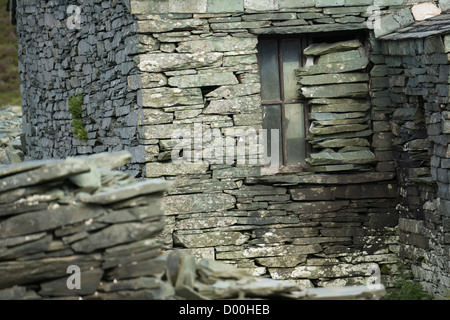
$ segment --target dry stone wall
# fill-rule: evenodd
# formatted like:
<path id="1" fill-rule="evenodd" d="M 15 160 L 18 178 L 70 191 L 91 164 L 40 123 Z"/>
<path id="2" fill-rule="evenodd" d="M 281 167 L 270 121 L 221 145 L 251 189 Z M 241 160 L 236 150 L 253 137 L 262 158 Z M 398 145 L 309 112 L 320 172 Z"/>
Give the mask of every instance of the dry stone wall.
<path id="1" fill-rule="evenodd" d="M 375 14 L 401 13 L 387 17 L 396 24 L 383 24 L 380 35 L 412 23 L 410 10 L 401 11 L 411 1 L 393 0 L 343 1 L 240 0 L 224 1 L 202 0 L 177 1 L 171 0 L 91 1 L 85 4 L 23 0 L 18 2 L 17 13 L 20 65 L 23 97 L 24 131 L 29 155 L 33 158 L 53 158 L 126 149 L 133 155 L 132 161 L 124 167 L 134 176 L 169 179 L 174 185 L 162 201 L 168 221 L 160 237 L 165 249 L 180 248 L 187 249 L 197 256 L 220 260 L 246 269 L 253 274 L 282 279 L 293 279 L 305 286 L 322 286 L 365 283 L 375 263 L 382 272 L 382 281 L 389 286 L 397 258 L 397 183 L 392 143 L 396 133 L 390 128 L 393 103 L 402 95 L 390 90 L 401 77 L 388 79 L 397 55 L 385 58 L 381 44 L 370 29 Z M 308 133 L 312 148 L 307 165 L 300 171 L 270 175 L 261 174 L 261 164 L 252 161 L 260 156 L 260 150 L 248 147 L 243 154 L 227 154 L 231 162 L 217 163 L 206 161 L 186 164 L 171 162 L 177 142 L 172 139 L 181 129 L 198 139 L 209 133 L 217 132 L 220 138 L 230 138 L 236 146 L 240 141 L 227 134 L 227 129 L 256 130 L 262 128 L 261 84 L 258 61 L 258 45 L 260 37 L 301 35 L 315 43 L 360 40 L 356 48 L 317 54 L 315 65 L 298 71 L 303 97 L 308 100 L 308 120 L 314 124 Z M 72 132 L 73 115 L 69 111 L 68 99 L 78 94 L 83 96 L 81 119 L 87 135 L 86 141 L 77 139 Z M 80 28 L 69 27 L 67 23 L 74 13 L 67 11 L 69 3 L 81 7 Z M 200 152 L 214 150 L 214 144 L 205 145 L 202 140 Z M 421 154 L 420 140 L 413 147 Z M 339 84 L 324 83 L 331 79 L 343 82 Z M 321 41 L 318 35 L 328 35 L 327 41 Z M 418 168 L 415 173 L 423 176 L 423 168 Z M 353 118 L 342 118 L 342 114 L 351 114 Z M 343 60 L 338 64 L 328 59 Z"/>
<path id="2" fill-rule="evenodd" d="M 378 299 L 385 294 L 384 287 L 372 288 L 365 286 L 327 290 L 306 290 L 293 282 L 255 277 L 230 265 L 211 260 L 199 259 L 182 251 L 166 253 L 161 251 L 158 237 L 164 227 L 164 214 L 157 202 L 171 185 L 163 179 L 139 182 L 123 172 L 114 170 L 132 159 L 128 151 L 57 160 L 26 161 L 20 164 L 0 165 L 0 300 L 29 300 L 52 299 L 109 300 L 214 299 L 331 299 L 335 298 L 356 299 Z"/>
<path id="3" fill-rule="evenodd" d="M 280 279 L 292 279 L 305 286 L 355 285 L 365 283 L 374 265 L 383 270 L 382 283 L 392 284 L 390 275 L 395 271 L 397 244 L 396 228 L 398 217 L 396 210 L 397 189 L 390 141 L 383 136 L 384 126 L 372 126 L 371 116 L 380 121 L 385 120 L 388 95 L 387 73 L 372 71 L 375 64 L 381 69 L 384 63 L 380 45 L 366 27 L 367 7 L 332 7 L 312 2 L 302 8 L 277 2 L 277 12 L 259 2 L 251 2 L 256 7 L 229 13 L 226 8 L 219 12 L 193 13 L 186 9 L 172 10 L 174 2 L 163 2 L 169 6 L 155 9 L 153 1 L 131 2 L 138 19 L 140 43 L 147 44 L 138 57 L 142 80 L 142 98 L 145 117 L 146 177 L 172 180 L 175 186 L 162 201 L 168 218 L 162 240 L 166 248 L 185 248 L 196 255 L 233 264 L 254 274 Z M 311 67 L 297 71 L 300 82 L 305 81 L 303 88 L 305 97 L 311 101 L 311 121 L 315 123 L 310 132 L 310 139 L 314 147 L 306 169 L 290 174 L 263 175 L 260 165 L 250 164 L 249 159 L 258 156 L 250 148 L 246 150 L 247 164 L 239 164 L 235 156 L 233 163 L 175 163 L 170 161 L 176 143 L 171 139 L 178 129 L 186 130 L 196 137 L 195 130 L 219 130 L 221 136 L 226 136 L 226 129 L 262 128 L 261 90 L 257 51 L 258 37 L 276 34 L 314 36 L 318 32 L 341 31 L 340 35 L 355 29 L 361 32 L 346 35 L 351 46 L 315 54 L 323 61 Z M 332 76 L 344 84 L 329 85 Z M 341 117 L 350 111 L 355 116 L 349 119 Z M 325 83 L 332 87 L 317 93 Z M 240 1 L 233 1 L 231 7 Z"/>
<path id="4" fill-rule="evenodd" d="M 126 168 L 137 175 L 140 171 L 139 163 L 143 161 L 143 149 L 138 142 L 139 103 L 133 76 L 137 70 L 132 58 L 138 48 L 135 42 L 136 24 L 125 1 L 91 1 L 82 3 L 78 1 L 37 1 L 25 0 L 17 2 L 17 14 L 19 62 L 21 81 L 24 131 L 28 155 L 31 159 L 54 158 L 63 158 L 67 156 L 116 151 L 127 149 L 133 154 L 133 161 Z M 74 117 L 69 111 L 69 99 L 80 93 L 83 101 L 81 119 L 86 131 L 86 139 L 79 139 L 73 131 L 72 121 Z"/>
<path id="5" fill-rule="evenodd" d="M 449 70 L 448 54 L 450 50 L 449 43 L 449 35 L 423 38 L 382 42 L 388 68 L 392 107 L 390 118 L 393 137 L 395 159 L 400 189 L 399 217 L 400 255 L 408 263 L 415 278 L 426 288 L 429 293 L 442 298 L 448 297 L 450 285 L 449 270 L 449 204 L 448 155 L 448 104 Z"/>

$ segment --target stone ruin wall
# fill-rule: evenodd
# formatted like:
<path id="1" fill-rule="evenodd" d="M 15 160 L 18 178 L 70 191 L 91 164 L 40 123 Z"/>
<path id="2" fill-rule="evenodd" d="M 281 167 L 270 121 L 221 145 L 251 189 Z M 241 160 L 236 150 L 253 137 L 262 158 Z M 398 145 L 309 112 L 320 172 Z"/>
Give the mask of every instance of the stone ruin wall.
<path id="1" fill-rule="evenodd" d="M 389 76 L 391 106 L 389 118 L 394 145 L 394 152 L 400 190 L 399 215 L 399 230 L 400 256 L 410 266 L 415 279 L 419 280 L 427 291 L 442 298 L 447 297 L 450 284 L 449 269 L 450 253 L 449 248 L 449 183 L 448 170 L 449 166 L 448 153 L 449 114 L 448 110 L 449 64 L 450 40 L 448 35 L 419 39 L 383 41 L 383 52 L 386 56 L 387 67 L 385 70 Z"/>
<path id="2" fill-rule="evenodd" d="M 167 209 L 167 226 L 162 238 L 165 248 L 185 248 L 199 257 L 213 258 L 245 268 L 256 275 L 271 276 L 278 279 L 293 279 L 306 286 L 348 285 L 365 283 L 374 262 L 382 270 L 382 282 L 390 286 L 399 249 L 397 231 L 397 185 L 390 132 L 386 125 L 391 113 L 388 75 L 380 44 L 367 29 L 368 7 L 374 1 L 362 1 L 360 6 L 352 6 L 349 1 L 302 1 L 301 6 L 295 1 L 261 1 L 241 0 L 229 1 L 224 9 L 222 1 L 167 1 L 95 2 L 82 8 L 91 14 L 82 15 L 81 30 L 62 31 L 66 21 L 65 6 L 53 0 L 54 6 L 39 6 L 23 0 L 18 9 L 19 40 L 25 128 L 29 154 L 32 158 L 55 157 L 127 148 L 135 157 L 127 168 L 136 174 L 149 178 L 162 177 L 173 181 L 176 187 L 163 199 Z M 232 165 L 176 165 L 168 162 L 173 144 L 170 139 L 175 129 L 188 128 L 200 120 L 205 128 L 257 128 L 262 126 L 259 71 L 256 48 L 258 36 L 265 34 L 320 33 L 334 31 L 362 38 L 369 64 L 357 72 L 369 74 L 367 100 L 370 107 L 364 110 L 370 118 L 359 131 L 353 131 L 345 138 L 367 138 L 371 146 L 358 150 L 371 158 L 365 164 L 353 163 L 346 157 L 339 164 L 344 171 L 335 171 L 328 165 L 312 165 L 316 171 L 261 177 L 259 167 Z M 89 139 L 86 143 L 73 138 L 70 132 L 70 115 L 67 110 L 67 99 L 80 90 L 85 94 L 83 119 L 87 125 Z M 401 8 L 403 1 L 376 1 L 384 14 Z M 40 29 L 36 23 L 38 12 L 47 17 Z M 354 99 L 347 90 L 339 99 Z M 195 56 L 200 45 L 205 53 Z M 196 8 L 195 14 L 185 8 Z"/>
<path id="3" fill-rule="evenodd" d="M 23 111 L 23 127 L 27 148 L 27 154 L 31 159 L 62 158 L 67 156 L 116 151 L 126 149 L 133 154 L 133 160 L 125 168 L 136 176 L 142 167 L 138 164 L 144 158 L 139 145 L 139 107 L 137 91 L 132 80 L 137 71 L 133 58 L 137 48 L 134 42 L 136 35 L 136 23 L 125 2 L 119 1 L 90 1 L 81 5 L 79 30 L 75 23 L 76 11 L 68 11 L 69 5 L 79 5 L 78 1 L 38 1 L 25 0 L 17 2 L 18 47 Z M 72 116 L 68 109 L 68 99 L 81 92 L 84 100 L 82 117 L 87 133 L 87 141 L 77 139 L 72 132 Z"/>
<path id="4" fill-rule="evenodd" d="M 385 115 L 383 107 L 387 96 L 387 75 L 374 74 L 369 78 L 371 67 L 384 63 L 380 50 L 375 48 L 377 41 L 366 29 L 367 7 L 324 7 L 305 4 L 305 8 L 292 9 L 279 3 L 276 12 L 267 12 L 266 3 L 255 1 L 246 13 L 239 12 L 239 1 L 232 1 L 228 7 L 236 7 L 236 14 L 231 14 L 220 8 L 214 13 L 174 13 L 169 15 L 155 12 L 149 1 L 137 7 L 140 41 L 151 44 L 139 56 L 139 66 L 141 71 L 146 153 L 150 160 L 145 167 L 146 177 L 173 179 L 175 187 L 163 200 L 168 216 L 168 226 L 163 240 L 167 248 L 184 248 L 197 255 L 231 263 L 259 275 L 282 279 L 294 279 L 304 286 L 321 286 L 365 284 L 375 262 L 382 271 L 382 282 L 391 285 L 397 259 L 397 243 L 396 228 L 398 216 L 395 210 L 397 191 L 391 147 L 379 128 L 373 125 L 369 118 L 382 120 Z M 218 128 L 225 133 L 226 128 L 262 128 L 259 68 L 257 58 L 257 37 L 269 34 L 289 34 L 338 31 L 342 34 L 353 32 L 345 40 L 362 39 L 364 65 L 358 67 L 347 61 L 346 67 L 358 74 L 357 78 L 332 88 L 331 94 L 313 93 L 320 86 L 330 83 L 313 77 L 308 79 L 316 83 L 310 87 L 310 98 L 321 97 L 328 100 L 312 99 L 318 113 L 328 117 L 325 130 L 319 122 L 312 138 L 317 144 L 333 137 L 370 142 L 364 147 L 339 145 L 330 147 L 337 152 L 329 155 L 329 149 L 316 145 L 308 171 L 262 177 L 258 166 L 231 164 L 175 164 L 164 160 L 172 149 L 170 138 L 176 129 L 190 129 L 200 121 L 203 129 Z M 356 122 L 340 121 L 342 113 L 353 110 L 360 113 Z M 327 73 L 340 73 L 335 64 Z M 346 132 L 349 123 L 357 129 Z"/>

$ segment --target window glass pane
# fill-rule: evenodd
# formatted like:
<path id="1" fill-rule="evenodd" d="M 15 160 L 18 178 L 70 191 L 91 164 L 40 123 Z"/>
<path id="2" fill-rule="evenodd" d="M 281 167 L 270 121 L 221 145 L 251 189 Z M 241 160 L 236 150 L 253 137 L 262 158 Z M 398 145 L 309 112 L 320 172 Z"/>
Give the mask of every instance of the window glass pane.
<path id="1" fill-rule="evenodd" d="M 301 65 L 301 44 L 300 39 L 283 39 L 282 42 L 283 64 L 284 91 L 285 100 L 292 100 L 299 99 L 299 92 L 298 94 L 299 86 L 295 75 L 294 70 L 299 68 Z"/>
<path id="2" fill-rule="evenodd" d="M 303 163 L 305 159 L 305 135 L 303 107 L 301 104 L 286 104 L 285 107 L 286 136 L 287 162 L 288 165 L 297 164 Z"/>
<path id="3" fill-rule="evenodd" d="M 278 61 L 278 40 L 261 40 L 258 46 L 258 50 L 260 57 L 261 81 L 261 92 L 262 100 L 280 100 L 279 64 Z"/>
<path id="4" fill-rule="evenodd" d="M 281 107 L 280 105 L 263 105 L 263 128 L 268 130 L 267 137 L 267 148 L 266 155 L 270 157 L 272 153 L 271 134 L 271 129 L 275 129 L 279 130 L 279 160 L 282 164 L 282 136 Z"/>

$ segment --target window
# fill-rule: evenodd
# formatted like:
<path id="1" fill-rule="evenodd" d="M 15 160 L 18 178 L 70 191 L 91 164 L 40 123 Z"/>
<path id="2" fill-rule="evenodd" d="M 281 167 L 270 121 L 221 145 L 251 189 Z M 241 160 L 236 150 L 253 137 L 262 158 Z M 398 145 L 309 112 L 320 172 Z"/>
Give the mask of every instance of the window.
<path id="1" fill-rule="evenodd" d="M 279 154 L 280 160 L 285 168 L 291 168 L 303 166 L 307 155 L 306 130 L 308 126 L 307 121 L 306 103 L 301 100 L 298 92 L 299 88 L 297 82 L 294 70 L 300 67 L 304 64 L 304 58 L 301 51 L 306 47 L 306 39 L 297 38 L 260 39 L 258 46 L 259 60 L 261 79 L 261 94 L 263 110 L 263 128 L 268 130 L 273 129 L 278 129 L 280 133 L 279 149 Z M 272 150 L 269 137 L 267 154 L 270 155 Z"/>

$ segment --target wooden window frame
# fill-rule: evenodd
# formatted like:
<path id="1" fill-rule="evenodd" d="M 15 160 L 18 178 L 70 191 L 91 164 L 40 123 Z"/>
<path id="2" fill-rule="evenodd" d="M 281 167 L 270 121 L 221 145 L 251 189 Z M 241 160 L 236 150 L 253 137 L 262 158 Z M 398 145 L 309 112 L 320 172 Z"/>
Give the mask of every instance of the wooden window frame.
<path id="1" fill-rule="evenodd" d="M 291 165 L 287 165 L 287 150 L 286 129 L 285 106 L 289 104 L 301 104 L 303 107 L 303 114 L 305 130 L 305 138 L 309 137 L 308 136 L 310 123 L 308 114 L 307 99 L 302 99 L 302 98 L 291 100 L 285 100 L 284 80 L 283 59 L 283 40 L 290 39 L 299 39 L 301 43 L 301 49 L 302 51 L 309 45 L 311 41 L 310 37 L 303 35 L 288 35 L 284 36 L 260 37 L 260 39 L 269 40 L 276 40 L 278 47 L 278 69 L 280 92 L 280 100 L 263 100 L 261 95 L 261 105 L 281 105 L 281 130 L 282 152 L 282 162 L 278 171 L 280 173 L 289 173 L 302 172 L 304 168 L 308 166 L 306 162 L 301 164 Z M 305 158 L 309 157 L 311 153 L 311 145 L 305 140 Z M 306 58 L 302 53 L 301 60 L 301 66 L 303 67 L 306 62 Z M 259 51 L 258 53 L 258 64 L 259 72 L 261 75 L 261 65 Z"/>

